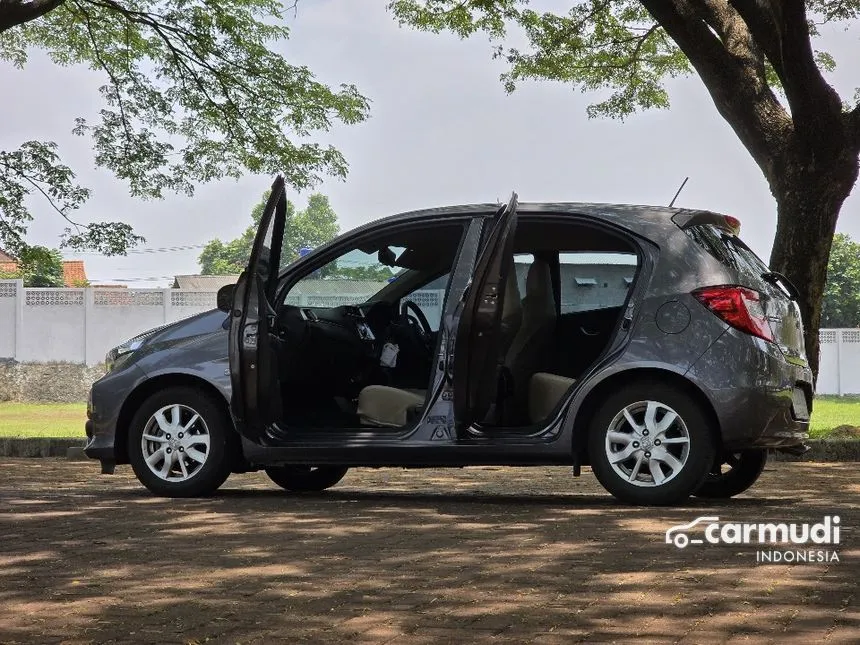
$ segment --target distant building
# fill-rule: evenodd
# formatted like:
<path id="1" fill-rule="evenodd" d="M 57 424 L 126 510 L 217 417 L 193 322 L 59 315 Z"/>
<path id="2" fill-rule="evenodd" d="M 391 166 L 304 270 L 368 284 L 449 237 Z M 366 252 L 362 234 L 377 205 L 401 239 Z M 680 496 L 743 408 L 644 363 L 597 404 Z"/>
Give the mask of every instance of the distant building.
<path id="1" fill-rule="evenodd" d="M 14 257 L 6 253 L 0 248 L 0 272 L 11 273 L 17 271 L 17 263 Z"/>
<path id="2" fill-rule="evenodd" d="M 68 288 L 79 287 L 88 285 L 88 281 L 85 268 L 84 261 L 80 260 L 65 260 L 62 262 L 64 286 Z M 18 262 L 14 257 L 5 252 L 0 249 L 0 272 L 14 273 L 18 271 Z"/>
<path id="3" fill-rule="evenodd" d="M 63 278 L 65 287 L 75 287 L 88 286 L 88 281 L 83 260 L 64 260 L 62 264 L 63 266 Z"/>

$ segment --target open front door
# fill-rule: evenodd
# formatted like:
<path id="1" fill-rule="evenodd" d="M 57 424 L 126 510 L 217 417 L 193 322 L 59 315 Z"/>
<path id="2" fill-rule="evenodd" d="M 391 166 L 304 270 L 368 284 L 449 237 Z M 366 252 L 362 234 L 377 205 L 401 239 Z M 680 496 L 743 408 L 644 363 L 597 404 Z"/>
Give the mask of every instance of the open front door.
<path id="1" fill-rule="evenodd" d="M 465 428 L 474 423 L 484 421 L 497 397 L 500 373 L 505 358 L 501 354 L 501 333 L 500 326 L 504 304 L 505 288 L 513 253 L 513 242 L 517 219 L 517 194 L 513 193 L 509 203 L 497 212 L 489 235 L 477 262 L 470 287 L 467 292 L 458 328 L 454 351 L 454 409 L 457 428 Z"/>
<path id="2" fill-rule="evenodd" d="M 230 316 L 229 357 L 232 387 L 231 411 L 240 433 L 252 440 L 258 439 L 273 420 L 273 411 L 279 409 L 275 348 L 269 337 L 274 323 L 274 310 L 272 306 L 278 282 L 280 262 L 287 208 L 284 179 L 278 175 L 272 186 L 271 192 L 262 215 L 248 264 L 236 284 Z"/>

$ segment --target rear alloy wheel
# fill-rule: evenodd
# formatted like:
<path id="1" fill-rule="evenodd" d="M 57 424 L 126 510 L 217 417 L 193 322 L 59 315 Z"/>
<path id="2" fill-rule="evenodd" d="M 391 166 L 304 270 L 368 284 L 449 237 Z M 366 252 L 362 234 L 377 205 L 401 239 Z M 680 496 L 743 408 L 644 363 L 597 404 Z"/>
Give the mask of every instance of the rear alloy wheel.
<path id="1" fill-rule="evenodd" d="M 128 442 L 129 460 L 138 479 L 154 494 L 169 497 L 193 497 L 211 494 L 226 480 L 230 472 L 227 450 L 228 433 L 232 431 L 223 408 L 201 391 L 187 387 L 174 387 L 155 393 L 142 404 L 131 423 Z"/>
<path id="2" fill-rule="evenodd" d="M 714 440 L 708 421 L 696 402 L 683 392 L 665 385 L 634 384 L 609 397 L 594 416 L 589 433 L 589 456 L 593 471 L 602 485 L 618 499 L 628 503 L 650 505 L 668 505 L 683 501 L 699 487 L 713 464 Z"/>
<path id="3" fill-rule="evenodd" d="M 264 470 L 273 482 L 284 489 L 295 492 L 318 492 L 329 488 L 340 482 L 347 472 L 349 468 L 338 466 L 318 466 L 287 465 L 269 467 Z"/>
<path id="4" fill-rule="evenodd" d="M 763 471 L 767 461 L 767 451 L 762 448 L 742 451 L 725 453 L 719 463 L 713 467 L 700 488 L 695 491 L 694 496 L 708 498 L 730 498 L 747 490 L 755 483 Z"/>

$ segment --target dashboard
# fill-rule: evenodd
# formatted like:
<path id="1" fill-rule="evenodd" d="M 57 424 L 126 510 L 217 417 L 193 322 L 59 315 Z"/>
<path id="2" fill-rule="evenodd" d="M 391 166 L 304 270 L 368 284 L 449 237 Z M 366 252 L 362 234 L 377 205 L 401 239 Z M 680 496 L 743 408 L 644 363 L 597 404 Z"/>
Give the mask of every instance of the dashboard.
<path id="1" fill-rule="evenodd" d="M 336 389 L 340 395 L 352 396 L 355 388 L 368 381 L 377 367 L 380 348 L 377 338 L 384 338 L 386 329 L 391 322 L 390 305 L 378 303 L 364 308 L 353 305 L 325 308 L 283 305 L 278 313 L 274 333 L 278 344 L 279 368 L 282 384 L 300 384 L 304 388 L 324 385 L 328 389 Z M 372 315 L 365 315 L 372 310 Z"/>

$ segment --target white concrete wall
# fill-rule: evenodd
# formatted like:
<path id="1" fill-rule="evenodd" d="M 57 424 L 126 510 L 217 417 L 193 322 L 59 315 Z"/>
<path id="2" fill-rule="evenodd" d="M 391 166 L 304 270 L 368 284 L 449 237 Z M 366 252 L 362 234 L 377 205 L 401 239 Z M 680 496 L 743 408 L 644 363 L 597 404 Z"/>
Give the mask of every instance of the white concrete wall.
<path id="1" fill-rule="evenodd" d="M 0 357 L 14 357 L 16 342 L 16 322 L 18 307 L 18 293 L 22 286 L 22 281 L 0 281 Z"/>
<path id="2" fill-rule="evenodd" d="M 23 290 L 23 305 L 19 324 L 16 328 L 16 360 L 23 362 L 39 362 L 60 361 L 80 363 L 85 361 L 85 341 L 86 301 L 84 289 L 55 289 L 29 288 Z"/>
<path id="3" fill-rule="evenodd" d="M 816 391 L 820 394 L 835 394 L 840 395 L 860 393 L 860 329 L 827 329 L 820 332 L 820 365 L 818 381 Z"/>
<path id="4" fill-rule="evenodd" d="M 24 288 L 21 281 L 0 281 L 0 358 L 11 358 L 21 362 L 45 362 L 60 361 L 93 365 L 100 363 L 109 349 L 143 331 L 213 309 L 216 303 L 216 292 L 191 292 L 168 289 L 46 289 Z"/>
<path id="5" fill-rule="evenodd" d="M 164 324 L 174 322 L 216 308 L 216 292 L 195 292 L 173 289 L 46 289 L 24 288 L 22 281 L 0 281 L 0 359 L 11 358 L 21 362 L 50 362 L 57 361 L 95 365 L 101 362 L 109 349 L 142 332 Z M 412 294 L 412 298 L 423 310 L 433 325 L 438 327 L 445 291 L 429 290 Z M 337 295 L 302 303 L 311 306 L 337 306 L 342 298 Z M 352 296 L 349 302 L 361 302 L 368 296 Z"/>
<path id="6" fill-rule="evenodd" d="M 194 292 L 170 289 L 46 289 L 24 288 L 21 281 L 0 281 L 0 359 L 11 358 L 21 362 L 42 362 L 63 361 L 93 365 L 100 363 L 110 348 L 148 329 L 215 308 L 216 292 Z M 860 394 L 860 329 L 821 329 L 821 353 L 817 394 Z M 438 325 L 445 291 L 427 290 L 412 294 L 412 298 L 424 311 L 434 328 Z M 310 306 L 337 306 L 339 296 L 335 296 L 324 302 L 304 302 Z"/>

